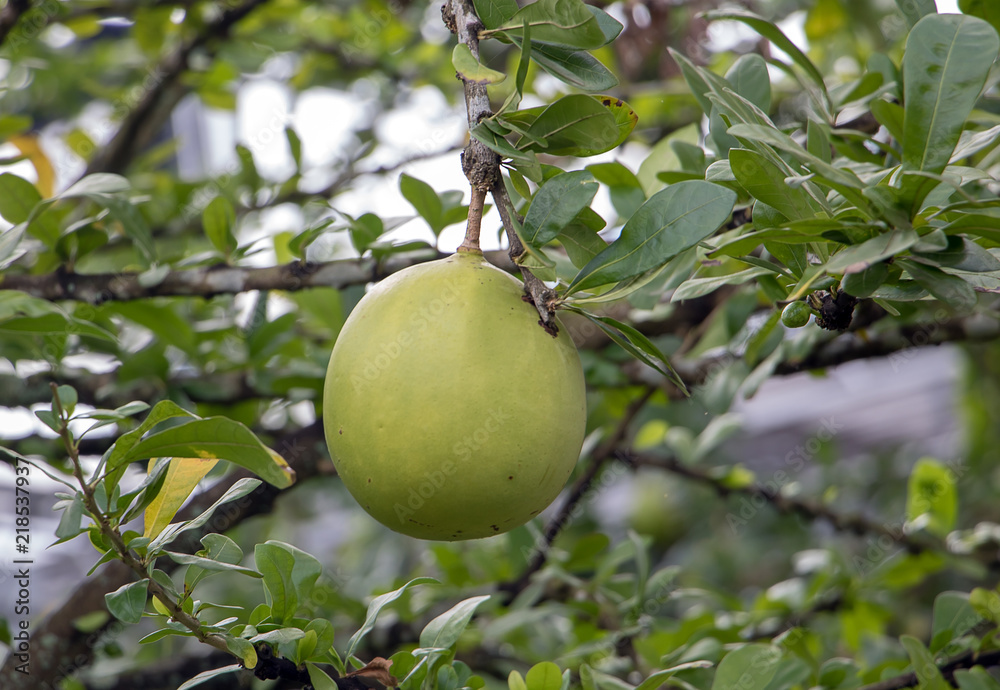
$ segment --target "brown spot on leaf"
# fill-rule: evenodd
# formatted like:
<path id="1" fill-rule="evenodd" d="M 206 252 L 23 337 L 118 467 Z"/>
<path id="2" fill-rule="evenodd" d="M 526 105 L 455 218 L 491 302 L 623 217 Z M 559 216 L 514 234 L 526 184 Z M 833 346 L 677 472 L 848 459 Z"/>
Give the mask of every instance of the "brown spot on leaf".
<path id="1" fill-rule="evenodd" d="M 606 98 L 602 100 L 602 104 L 607 107 L 610 107 L 611 103 L 611 99 L 610 98 Z"/>
<path id="2" fill-rule="evenodd" d="M 393 662 L 382 657 L 375 657 L 373 660 L 362 668 L 349 673 L 344 677 L 365 677 L 376 681 L 387 687 L 396 687 L 399 681 L 389 672 L 389 670 Z"/>

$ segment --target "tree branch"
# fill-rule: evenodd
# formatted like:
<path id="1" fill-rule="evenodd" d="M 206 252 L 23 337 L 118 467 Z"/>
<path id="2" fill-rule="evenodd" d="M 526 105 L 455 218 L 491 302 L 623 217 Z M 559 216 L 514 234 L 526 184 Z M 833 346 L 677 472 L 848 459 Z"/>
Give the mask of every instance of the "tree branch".
<path id="1" fill-rule="evenodd" d="M 258 268 L 218 265 L 168 273 L 162 281 L 154 285 L 143 285 L 141 274 L 133 272 L 98 274 L 76 274 L 61 270 L 42 275 L 10 274 L 0 275 L 0 289 L 18 290 L 32 296 L 53 301 L 72 300 L 98 305 L 108 301 L 122 301 L 169 296 L 195 296 L 207 298 L 224 294 L 237 294 L 252 290 L 279 290 L 294 291 L 317 287 L 343 287 L 377 281 L 392 273 L 415 264 L 446 256 L 429 249 L 425 256 L 412 254 L 391 256 L 381 263 L 369 258 L 333 261 L 320 263 L 296 262 L 272 267 Z"/>
<path id="2" fill-rule="evenodd" d="M 126 629 L 109 622 L 99 631 L 81 632 L 72 623 L 85 614 L 106 611 L 104 595 L 132 581 L 132 571 L 119 561 L 113 561 L 85 580 L 71 593 L 60 607 L 34 626 L 33 638 L 37 640 L 52 640 L 51 644 L 34 646 L 32 650 L 32 672 L 30 676 L 15 671 L 16 659 L 9 655 L 0 673 L 0 686 L 6 690 L 36 690 L 40 687 L 57 687 L 60 682 L 90 665 L 102 642 L 113 639 Z M 296 473 L 298 486 L 310 478 L 326 472 L 328 460 L 323 449 L 323 423 L 318 422 L 276 439 L 268 444 L 284 457 Z M 269 512 L 281 491 L 268 484 L 263 484 L 251 494 L 228 504 L 226 510 L 217 512 L 203 528 L 186 533 L 179 541 L 177 550 L 188 552 L 199 549 L 198 540 L 207 533 L 222 533 L 253 516 Z M 195 497 L 178 514 L 174 521 L 190 520 L 199 515 L 222 496 L 236 479 L 253 476 L 240 468 Z M 158 569 L 170 572 L 178 566 L 169 559 L 157 561 Z"/>
<path id="3" fill-rule="evenodd" d="M 544 565 L 550 552 L 551 545 L 562 530 L 569 522 L 573 512 L 584 497 L 606 461 L 615 456 L 617 449 L 622 443 L 633 420 L 657 390 L 655 387 L 647 387 L 643 394 L 633 400 L 613 431 L 593 452 L 584 471 L 574 483 L 562 507 L 555 517 L 546 526 L 542 540 L 535 545 L 532 559 L 525 570 L 517 580 L 498 584 L 498 590 L 504 594 L 508 603 L 526 589 L 532 578 Z"/>
<path id="4" fill-rule="evenodd" d="M 190 59 L 195 51 L 205 46 L 215 39 L 226 37 L 234 25 L 267 0 L 248 0 L 244 4 L 228 9 L 216 20 L 208 24 L 195 36 L 161 61 L 150 73 L 159 78 L 145 92 L 142 98 L 126 115 L 117 132 L 108 144 L 92 158 L 84 174 L 103 172 L 121 173 L 125 170 L 143 141 L 155 133 L 157 115 L 163 116 L 171 111 L 170 99 L 175 104 L 187 89 L 179 86 L 179 78 L 188 68 Z"/>
<path id="5" fill-rule="evenodd" d="M 510 247 L 509 254 L 516 265 L 524 250 L 516 233 L 514 219 L 516 213 L 506 190 L 500 170 L 500 156 L 473 137 L 463 153 L 463 169 L 473 188 L 491 192 L 503 223 Z M 479 58 L 479 31 L 484 28 L 470 0 L 449 0 L 442 9 L 445 24 L 458 38 L 459 42 L 468 46 L 473 56 Z M 527 269 L 518 265 L 525 282 L 525 290 L 539 314 L 542 327 L 552 334 L 556 335 L 555 312 L 550 305 L 556 294 Z M 468 122 L 471 131 L 484 117 L 492 116 L 486 85 L 463 80 Z"/>
<path id="6" fill-rule="evenodd" d="M 942 675 L 952 686 L 956 686 L 954 675 L 956 670 L 970 669 L 976 666 L 990 667 L 1000 664 L 1000 650 L 993 650 L 986 652 L 969 652 L 938 666 L 938 669 Z M 894 690 L 921 685 L 927 678 L 927 672 L 919 673 L 915 671 L 872 684 L 863 686 L 858 690 Z"/>
<path id="7" fill-rule="evenodd" d="M 782 514 L 797 514 L 809 520 L 821 520 L 827 522 L 836 530 L 861 536 L 869 534 L 887 538 L 914 554 L 929 552 L 955 556 L 944 543 L 925 536 L 907 533 L 901 527 L 873 520 L 859 514 L 842 514 L 824 504 L 802 498 L 787 496 L 776 490 L 757 482 L 744 486 L 731 486 L 709 468 L 685 464 L 674 458 L 641 453 L 628 455 L 627 463 L 634 467 L 655 467 L 711 487 L 719 496 L 742 495 L 769 505 Z M 993 570 L 1000 569 L 1000 560 L 995 558 L 984 565 Z"/>
<path id="8" fill-rule="evenodd" d="M 87 511 L 98 527 L 101 533 L 109 542 L 120 560 L 141 580 L 145 580 L 149 596 L 156 597 L 171 614 L 171 618 L 188 628 L 199 641 L 222 651 L 229 651 L 226 642 L 220 635 L 207 633 L 203 630 L 201 621 L 195 616 L 184 611 L 180 604 L 152 577 L 146 566 L 126 544 L 120 530 L 111 524 L 97 503 L 93 486 L 87 482 L 84 476 L 77 447 L 69 432 L 68 423 L 57 392 L 57 387 L 54 383 L 49 385 L 55 397 L 52 411 L 61 422 L 59 433 L 66 453 L 72 463 L 74 474 L 83 495 L 83 501 Z"/>

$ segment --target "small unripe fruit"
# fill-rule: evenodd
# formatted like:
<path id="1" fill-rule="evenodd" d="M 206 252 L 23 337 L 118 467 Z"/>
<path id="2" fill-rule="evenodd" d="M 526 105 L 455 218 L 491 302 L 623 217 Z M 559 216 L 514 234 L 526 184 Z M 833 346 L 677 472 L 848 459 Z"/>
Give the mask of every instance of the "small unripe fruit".
<path id="1" fill-rule="evenodd" d="M 418 538 L 448 540 L 472 539 L 500 534 L 528 521 L 553 501 L 568 480 L 580 453 L 586 424 L 585 388 L 579 355 L 563 327 L 555 338 L 540 326 L 536 308 L 522 299 L 523 284 L 486 262 L 479 253 L 469 252 L 405 269 L 378 283 L 354 308 L 335 343 L 324 387 L 323 418 L 329 451 L 346 487 L 366 511 L 389 528 Z"/>
<path id="2" fill-rule="evenodd" d="M 805 326 L 809 321 L 812 311 L 808 305 L 800 301 L 796 301 L 787 305 L 783 310 L 781 316 L 781 321 L 786 327 L 793 328 L 799 328 Z"/>

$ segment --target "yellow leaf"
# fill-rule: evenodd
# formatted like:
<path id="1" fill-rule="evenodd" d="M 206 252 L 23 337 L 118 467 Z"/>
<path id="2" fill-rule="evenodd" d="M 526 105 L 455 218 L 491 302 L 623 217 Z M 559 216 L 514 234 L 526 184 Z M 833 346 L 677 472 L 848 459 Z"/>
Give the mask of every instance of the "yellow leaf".
<path id="1" fill-rule="evenodd" d="M 153 539 L 167 526 L 200 481 L 215 465 L 219 460 L 211 458 L 171 458 L 161 490 L 146 509 L 144 517 L 145 525 L 144 536 Z"/>
<path id="2" fill-rule="evenodd" d="M 36 171 L 38 180 L 36 185 L 43 198 L 50 198 L 54 193 L 55 174 L 52 166 L 47 156 L 40 146 L 36 135 L 32 134 L 25 135 L 14 135 L 8 141 L 15 145 L 32 163 Z"/>

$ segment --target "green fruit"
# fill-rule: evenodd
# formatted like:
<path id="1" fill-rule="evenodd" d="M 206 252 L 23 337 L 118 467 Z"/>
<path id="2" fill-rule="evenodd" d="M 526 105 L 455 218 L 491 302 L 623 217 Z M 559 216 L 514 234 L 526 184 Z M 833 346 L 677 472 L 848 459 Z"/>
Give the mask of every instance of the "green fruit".
<path id="1" fill-rule="evenodd" d="M 782 311 L 781 320 L 786 327 L 793 328 L 799 328 L 805 326 L 809 321 L 812 311 L 808 305 L 800 301 L 789 303 Z"/>
<path id="2" fill-rule="evenodd" d="M 460 253 L 441 260 L 410 267 L 380 282 L 357 304 L 344 325 L 332 353 L 324 388 L 323 419 L 329 451 L 346 487 L 366 511 L 392 530 L 423 539 L 459 540 L 492 536 L 523 524 L 547 507 L 564 487 L 580 454 L 586 423 L 585 385 L 578 353 L 563 327 L 555 338 L 541 327 L 535 307 L 522 300 L 523 284 L 474 253 Z"/>

